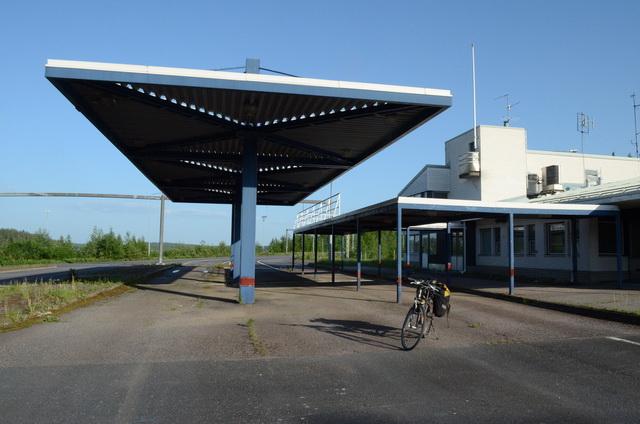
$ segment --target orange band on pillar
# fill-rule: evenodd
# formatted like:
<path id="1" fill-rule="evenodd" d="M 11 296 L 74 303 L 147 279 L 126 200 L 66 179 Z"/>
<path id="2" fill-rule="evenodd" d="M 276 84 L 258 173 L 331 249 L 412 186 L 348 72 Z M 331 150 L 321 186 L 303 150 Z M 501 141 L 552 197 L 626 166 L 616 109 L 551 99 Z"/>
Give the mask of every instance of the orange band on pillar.
<path id="1" fill-rule="evenodd" d="M 359 272 L 357 272 L 357 278 L 360 279 L 361 277 L 361 273 Z"/>
<path id="2" fill-rule="evenodd" d="M 398 285 L 402 284 L 402 280 L 399 276 L 397 279 L 397 284 L 400 284 Z"/>
<path id="3" fill-rule="evenodd" d="M 239 285 L 242 286 L 255 286 L 255 280 L 254 278 L 246 277 L 241 277 L 240 280 Z"/>
<path id="4" fill-rule="evenodd" d="M 512 277 L 516 276 L 515 275 L 515 270 L 514 268 L 510 268 L 509 272 L 509 276 Z"/>

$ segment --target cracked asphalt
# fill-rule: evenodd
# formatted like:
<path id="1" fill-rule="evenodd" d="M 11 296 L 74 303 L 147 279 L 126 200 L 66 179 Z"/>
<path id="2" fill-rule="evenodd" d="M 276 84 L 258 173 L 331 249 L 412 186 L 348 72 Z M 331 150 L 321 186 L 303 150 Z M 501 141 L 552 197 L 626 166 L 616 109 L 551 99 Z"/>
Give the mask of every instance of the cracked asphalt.
<path id="1" fill-rule="evenodd" d="M 62 315 L 60 322 L 37 325 L 15 332 L 0 334 L 0 423 L 159 423 L 398 422 L 640 422 L 640 328 L 464 294 L 454 294 L 451 319 L 437 319 L 435 332 L 411 352 L 400 351 L 399 328 L 414 293 L 407 288 L 401 305 L 395 303 L 395 286 L 367 280 L 360 291 L 355 291 L 353 277 L 338 275 L 338 285 L 330 286 L 326 274 L 301 276 L 278 270 L 287 263 L 287 258 L 261 258 L 257 272 L 256 305 L 236 305 L 237 290 L 210 280 L 201 263 L 175 269 L 135 291 Z M 255 333 L 252 341 L 248 329 L 249 319 Z"/>

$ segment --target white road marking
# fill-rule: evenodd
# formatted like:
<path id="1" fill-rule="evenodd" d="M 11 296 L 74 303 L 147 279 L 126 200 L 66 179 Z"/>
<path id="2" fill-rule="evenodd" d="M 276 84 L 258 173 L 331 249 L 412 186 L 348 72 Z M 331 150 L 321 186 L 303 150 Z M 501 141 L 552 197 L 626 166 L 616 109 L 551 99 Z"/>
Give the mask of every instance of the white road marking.
<path id="1" fill-rule="evenodd" d="M 54 269 L 58 267 L 56 266 L 49 266 L 47 267 L 25 268 L 23 268 L 7 270 L 0 271 L 0 273 L 8 273 L 17 272 L 30 271 L 37 270 Z"/>
<path id="2" fill-rule="evenodd" d="M 615 341 L 623 342 L 635 345 L 640 346 L 640 342 L 637 342 L 629 340 L 610 336 L 605 338 Z"/>
<path id="3" fill-rule="evenodd" d="M 280 269 L 265 263 L 261 261 L 257 261 L 258 264 L 262 265 L 275 270 L 280 271 L 282 270 Z"/>

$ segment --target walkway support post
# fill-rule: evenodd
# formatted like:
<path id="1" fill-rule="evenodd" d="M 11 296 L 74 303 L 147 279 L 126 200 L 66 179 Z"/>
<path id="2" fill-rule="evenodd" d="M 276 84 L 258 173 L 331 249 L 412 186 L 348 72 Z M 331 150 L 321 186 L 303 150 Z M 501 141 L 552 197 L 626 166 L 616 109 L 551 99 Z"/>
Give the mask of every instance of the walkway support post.
<path id="1" fill-rule="evenodd" d="M 295 261 L 295 232 L 292 232 L 292 248 L 291 265 L 291 269 L 292 273 L 294 271 Z"/>
<path id="2" fill-rule="evenodd" d="M 406 264 L 408 268 L 410 265 L 410 228 L 411 227 L 407 226 L 406 233 Z"/>
<path id="3" fill-rule="evenodd" d="M 357 262 L 357 290 L 359 290 L 361 283 L 361 236 L 359 224 L 359 218 L 356 218 L 356 242 L 357 252 L 356 256 Z"/>
<path id="4" fill-rule="evenodd" d="M 622 289 L 623 285 L 622 257 L 622 225 L 621 214 L 622 213 L 618 212 L 615 217 L 616 244 L 616 259 L 617 281 L 617 287 Z"/>
<path id="5" fill-rule="evenodd" d="M 397 286 L 396 290 L 397 298 L 396 302 L 399 303 L 401 302 L 402 288 L 402 245 L 401 241 L 402 231 L 402 210 L 399 204 L 397 210 L 396 242 L 396 256 L 397 278 L 396 282 Z"/>
<path id="6" fill-rule="evenodd" d="M 303 276 L 305 272 L 305 235 L 303 232 L 301 235 L 301 251 L 302 257 L 301 268 L 301 272 Z"/>
<path id="7" fill-rule="evenodd" d="M 243 140 L 242 173 L 241 178 L 242 180 L 240 230 L 240 279 L 239 283 L 240 289 L 239 297 L 242 304 L 253 304 L 255 296 L 255 242 L 256 230 L 255 226 L 257 198 L 257 166 L 256 139 L 252 137 L 247 137 Z"/>
<path id="8" fill-rule="evenodd" d="M 160 202 L 160 212 L 159 235 L 159 250 L 158 265 L 164 265 L 164 260 L 163 256 L 164 252 L 164 225 L 165 205 L 165 201 L 166 197 L 163 195 L 161 195 Z"/>
<path id="9" fill-rule="evenodd" d="M 509 249 L 508 256 L 509 264 L 508 262 L 509 270 L 509 295 L 512 295 L 514 290 L 514 280 L 515 276 L 514 257 L 514 220 L 513 213 L 508 213 L 508 221 Z"/>
<path id="10" fill-rule="evenodd" d="M 377 245 L 377 249 L 378 269 L 378 277 L 382 276 L 381 275 L 381 264 L 382 256 L 381 235 L 381 230 L 377 230 L 377 241 L 378 241 Z"/>
<path id="11" fill-rule="evenodd" d="M 447 222 L 446 225 L 445 241 L 446 263 L 445 271 L 446 279 L 446 284 L 450 286 L 450 277 L 452 265 L 451 260 L 451 249 L 452 245 L 451 240 L 451 227 L 449 222 Z"/>
<path id="12" fill-rule="evenodd" d="M 232 277 L 232 282 L 239 285 L 240 271 L 240 222 L 241 206 L 240 195 L 242 186 L 238 180 L 237 188 L 237 192 L 232 205 L 232 232 L 231 249 Z"/>
<path id="13" fill-rule="evenodd" d="M 578 277 L 577 279 L 578 271 L 578 257 L 577 253 L 578 248 L 577 239 L 577 222 L 576 218 L 572 218 L 570 222 L 571 224 L 571 254 L 572 264 L 571 279 L 571 283 L 577 283 Z"/>
<path id="14" fill-rule="evenodd" d="M 318 237 L 317 230 L 314 230 L 314 275 L 317 274 L 318 250 Z"/>
<path id="15" fill-rule="evenodd" d="M 335 239 L 334 228 L 332 224 L 331 231 L 331 253 L 330 251 L 331 257 L 331 283 L 335 285 Z"/>

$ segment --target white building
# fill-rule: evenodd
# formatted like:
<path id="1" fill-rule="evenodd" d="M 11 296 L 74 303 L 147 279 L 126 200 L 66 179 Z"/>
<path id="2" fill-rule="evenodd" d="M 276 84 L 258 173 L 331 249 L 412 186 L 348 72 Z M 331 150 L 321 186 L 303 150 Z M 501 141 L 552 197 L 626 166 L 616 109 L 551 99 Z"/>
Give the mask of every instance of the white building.
<path id="1" fill-rule="evenodd" d="M 588 203 L 617 204 L 623 212 L 623 265 L 628 279 L 638 279 L 640 271 L 640 161 L 634 158 L 564 152 L 528 150 L 526 130 L 522 128 L 486 126 L 478 126 L 476 147 L 472 129 L 445 142 L 445 165 L 426 165 L 398 195 L 407 196 L 492 201 L 555 202 L 577 202 L 587 198 Z M 564 280 L 568 280 L 572 267 L 572 220 L 516 220 L 514 229 L 515 263 L 519 277 Z M 452 224 L 452 262 L 455 270 L 475 274 L 505 276 L 508 262 L 508 227 L 505 221 L 483 219 Z M 615 245 L 615 223 L 606 217 L 575 220 L 578 281 L 614 281 L 616 268 Z M 443 230 L 432 229 L 413 233 L 411 242 L 412 262 L 420 262 L 422 267 L 441 269 L 446 261 Z"/>

